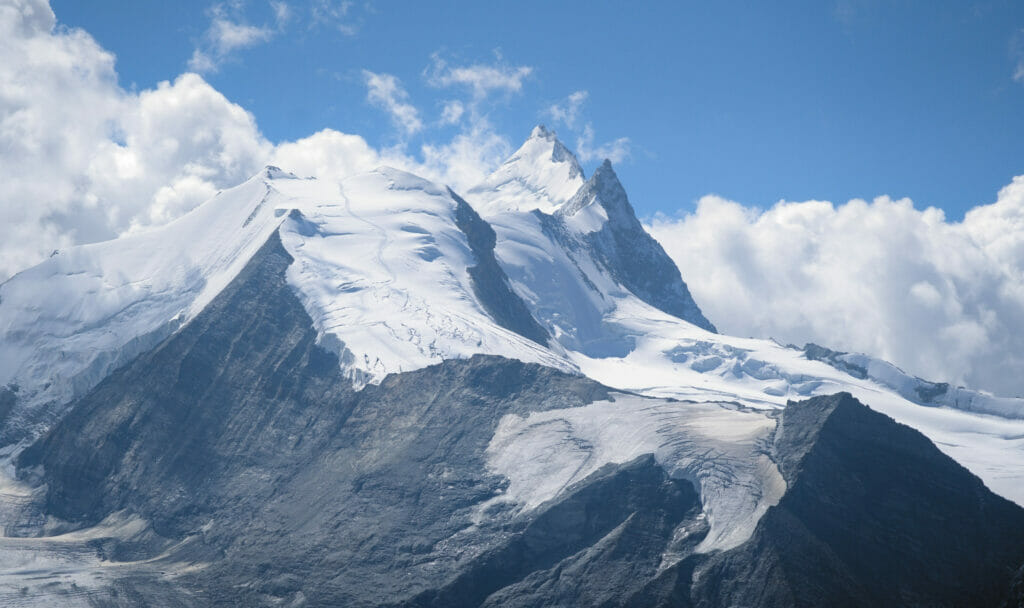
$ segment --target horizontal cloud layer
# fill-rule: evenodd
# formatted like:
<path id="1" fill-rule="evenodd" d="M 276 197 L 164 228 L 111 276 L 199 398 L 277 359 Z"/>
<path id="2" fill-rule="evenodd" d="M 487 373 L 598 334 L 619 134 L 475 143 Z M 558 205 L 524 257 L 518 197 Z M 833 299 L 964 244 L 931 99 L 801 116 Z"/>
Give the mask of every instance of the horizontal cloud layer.
<path id="1" fill-rule="evenodd" d="M 733 334 L 768 337 L 791 343 L 817 342 L 832 348 L 864 352 L 890 360 L 921 377 L 984 388 L 1004 395 L 1024 395 L 1024 221 L 1024 175 L 1001 190 L 995 203 L 971 210 L 961 222 L 948 222 L 940 209 L 917 210 L 909 199 L 854 200 L 838 206 L 824 201 L 781 202 L 767 210 L 754 209 L 713 195 L 701 198 L 694 213 L 677 218 L 656 217 L 649 228 L 676 261 L 700 305 L 721 330 Z"/>

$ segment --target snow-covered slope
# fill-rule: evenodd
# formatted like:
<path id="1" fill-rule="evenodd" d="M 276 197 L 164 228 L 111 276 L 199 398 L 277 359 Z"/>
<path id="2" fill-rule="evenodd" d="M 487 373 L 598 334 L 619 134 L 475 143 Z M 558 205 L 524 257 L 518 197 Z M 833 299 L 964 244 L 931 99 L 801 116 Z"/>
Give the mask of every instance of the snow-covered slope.
<path id="1" fill-rule="evenodd" d="M 382 380 L 387 374 L 418 369 L 446 359 L 464 358 L 476 353 L 497 354 L 566 369 L 566 361 L 537 342 L 502 325 L 490 312 L 479 282 L 489 279 L 501 284 L 505 277 L 473 277 L 470 272 L 490 251 L 474 251 L 475 240 L 459 213 L 476 214 L 445 188 L 399 170 L 385 168 L 334 183 L 311 180 L 287 180 L 272 184 L 285 197 L 281 204 L 292 210 L 281 231 L 283 245 L 296 260 L 287 274 L 313 320 L 324 347 L 337 353 L 356 386 Z M 503 301 L 516 298 L 510 291 L 502 296 Z"/>
<path id="2" fill-rule="evenodd" d="M 664 252 L 650 247 L 615 173 L 606 161 L 578 191 L 549 214 L 537 209 L 525 212 L 514 203 L 499 209 L 491 199 L 481 208 L 499 236 L 496 253 L 516 290 L 572 362 L 586 375 L 605 384 L 645 395 L 708 402 L 727 401 L 768 411 L 786 406 L 786 402 L 845 390 L 880 411 L 923 432 L 949 454 L 984 479 L 996 491 L 1024 505 L 1024 399 L 1000 399 L 975 391 L 954 389 L 908 377 L 890 364 L 881 361 L 863 362 L 868 371 L 859 375 L 856 361 L 847 367 L 775 342 L 718 335 L 694 303 L 674 264 L 663 265 Z M 563 435 L 563 450 L 571 454 L 579 438 Z M 859 362 L 864 356 L 843 355 Z M 537 194 L 524 194 L 531 201 Z"/>
<path id="3" fill-rule="evenodd" d="M 91 388 L 116 368 L 153 346 L 194 317 L 229 282 L 275 229 L 294 260 L 288 277 L 320 332 L 321 346 L 338 353 L 348 375 L 357 387 L 387 375 L 477 353 L 499 354 L 566 370 L 569 362 L 543 347 L 544 335 L 518 329 L 504 318 L 515 312 L 515 297 L 496 263 L 487 264 L 489 227 L 447 188 L 387 167 L 340 181 L 301 179 L 271 167 L 239 186 L 222 193 L 172 224 L 146 233 L 64 251 L 0 285 L 0 383 L 18 402 L 5 429 L 9 440 L 52 421 L 65 402 Z M 497 313 L 512 302 L 512 313 Z"/>

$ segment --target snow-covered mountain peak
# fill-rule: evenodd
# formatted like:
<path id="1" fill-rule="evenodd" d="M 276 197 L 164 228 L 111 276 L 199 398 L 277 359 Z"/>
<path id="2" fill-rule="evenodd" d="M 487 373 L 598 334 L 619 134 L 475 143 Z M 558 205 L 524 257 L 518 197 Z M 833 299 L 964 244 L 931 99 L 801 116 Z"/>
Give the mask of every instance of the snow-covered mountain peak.
<path id="1" fill-rule="evenodd" d="M 547 139 L 555 137 L 555 135 L 552 131 L 548 130 L 546 126 L 542 124 L 538 124 L 531 132 L 530 139 L 539 138 Z"/>
<path id="2" fill-rule="evenodd" d="M 607 158 L 598 168 L 587 182 L 557 212 L 570 219 L 570 223 L 577 224 L 580 229 L 587 232 L 599 230 L 606 220 L 622 228 L 635 229 L 640 226 L 627 195 L 610 162 Z"/>
<path id="3" fill-rule="evenodd" d="M 281 243 L 294 260 L 286 276 L 313 322 L 320 344 L 338 355 L 344 371 L 357 387 L 382 380 L 387 374 L 417 369 L 446 359 L 463 358 L 478 353 L 497 354 L 567 369 L 568 363 L 546 349 L 544 333 L 508 286 L 507 278 L 493 257 L 494 233 L 469 205 L 444 186 L 398 169 L 385 167 L 339 180 L 280 180 L 271 185 L 280 196 L 276 211 L 288 213 L 280 229 Z"/>
<path id="4" fill-rule="evenodd" d="M 323 346 L 339 355 L 345 373 L 357 387 L 390 374 L 478 353 L 497 354 L 565 369 L 572 368 L 566 360 L 545 348 L 546 336 L 511 289 L 493 254 L 494 234 L 473 209 L 443 186 L 388 166 L 340 180 L 301 179 L 270 165 L 168 225 L 108 242 L 70 248 L 0 285 L 0 389 L 18 390 L 19 422 L 6 429 L 26 433 L 61 411 L 46 404 L 64 404 L 91 388 L 119 366 L 151 348 L 195 318 L 276 233 L 293 261 L 286 277 L 312 319 Z"/>
<path id="5" fill-rule="evenodd" d="M 584 183 L 583 171 L 575 156 L 557 137 L 555 133 L 540 124 L 532 131 L 531 135 L 521 147 L 493 173 L 482 182 L 467 192 L 468 201 L 484 216 L 507 211 L 525 211 L 538 210 L 551 214 L 573 195 Z"/>
<path id="6" fill-rule="evenodd" d="M 298 176 L 293 173 L 285 171 L 280 168 L 273 165 L 266 165 L 261 172 L 258 173 L 257 176 L 264 177 L 269 180 L 282 179 L 299 179 Z"/>

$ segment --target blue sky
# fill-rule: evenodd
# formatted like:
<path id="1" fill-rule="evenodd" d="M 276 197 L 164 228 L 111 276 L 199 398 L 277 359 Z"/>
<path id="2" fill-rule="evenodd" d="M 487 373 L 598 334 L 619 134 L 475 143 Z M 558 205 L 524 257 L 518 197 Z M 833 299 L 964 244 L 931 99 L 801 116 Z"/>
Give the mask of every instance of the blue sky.
<path id="1" fill-rule="evenodd" d="M 274 6 L 261 0 L 215 5 L 205 0 L 170 3 L 53 0 L 59 23 L 84 29 L 117 57 L 116 69 L 123 88 L 143 90 L 186 71 L 197 47 L 211 56 L 215 68 L 202 70 L 205 80 L 254 115 L 263 134 L 273 142 L 295 140 L 327 127 L 364 136 L 374 146 L 404 145 L 413 155 L 423 143 L 447 141 L 459 127 L 436 124 L 453 91 L 430 83 L 438 59 L 449 65 L 499 65 L 507 69 L 530 68 L 519 90 L 490 95 L 478 108 L 497 132 L 516 145 L 538 121 L 550 124 L 573 149 L 588 124 L 596 145 L 628 137 L 629 156 L 616 165 L 641 216 L 689 210 L 700 196 L 710 193 L 764 208 L 781 199 L 842 201 L 885 194 L 913 199 L 917 207 L 939 206 L 954 220 L 975 205 L 992 202 L 998 189 L 1024 170 L 1024 9 L 1022 2 L 915 2 L 909 1 L 646 3 L 625 13 L 620 3 L 421 3 L 417 2 L 291 3 L 286 20 L 277 18 Z M 368 100 L 364 70 L 396 77 L 424 126 L 409 136 L 385 112 Z M 207 32 L 218 15 L 234 23 L 262 29 L 257 41 L 218 54 Z M 546 110 L 579 90 L 588 92 L 573 126 L 558 123 Z"/>

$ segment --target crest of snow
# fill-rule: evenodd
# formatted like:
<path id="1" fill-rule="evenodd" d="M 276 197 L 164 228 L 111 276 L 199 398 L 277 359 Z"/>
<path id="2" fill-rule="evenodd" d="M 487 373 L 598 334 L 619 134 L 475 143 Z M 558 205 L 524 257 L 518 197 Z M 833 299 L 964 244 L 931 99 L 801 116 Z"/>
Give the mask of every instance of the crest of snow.
<path id="1" fill-rule="evenodd" d="M 892 389 L 909 400 L 924 402 L 929 405 L 938 405 L 985 414 L 1024 419 L 1024 399 L 995 396 L 987 392 L 970 390 L 963 387 L 953 387 L 947 384 L 937 384 L 926 381 L 907 373 L 891 363 L 860 353 L 843 353 L 838 358 L 841 362 L 847 365 L 864 370 L 867 377 L 876 382 Z"/>
<path id="2" fill-rule="evenodd" d="M 396 169 L 384 168 L 337 182 L 322 180 L 295 180 L 273 184 L 284 195 L 291 214 L 281 229 L 282 243 L 295 260 L 286 275 L 314 322 L 322 346 L 339 354 L 343 368 L 356 386 L 381 380 L 390 373 L 414 370 L 449 359 L 466 357 L 479 353 L 494 354 L 569 370 L 567 360 L 529 340 L 494 323 L 475 296 L 468 270 L 478 262 L 454 219 L 457 203 L 445 188 Z"/>
<path id="3" fill-rule="evenodd" d="M 488 469 L 509 479 L 507 491 L 495 500 L 510 502 L 525 510 L 534 509 L 609 463 L 625 463 L 645 454 L 653 454 L 657 462 L 674 478 L 691 480 L 698 491 L 710 531 L 696 548 L 698 552 L 730 549 L 748 540 L 762 514 L 782 497 L 787 484 L 759 444 L 775 429 L 775 420 L 760 412 L 741 411 L 724 404 L 667 401 L 619 394 L 611 401 L 596 402 L 582 407 L 531 413 L 524 417 L 509 415 L 502 419 L 486 451 Z"/>
<path id="4" fill-rule="evenodd" d="M 518 151 L 485 180 L 467 192 L 467 199 L 481 215 L 486 217 L 494 213 L 511 210 L 528 211 L 536 209 L 550 214 L 572 197 L 584 183 L 583 172 L 575 156 L 559 141 L 554 133 L 538 125 Z"/>

